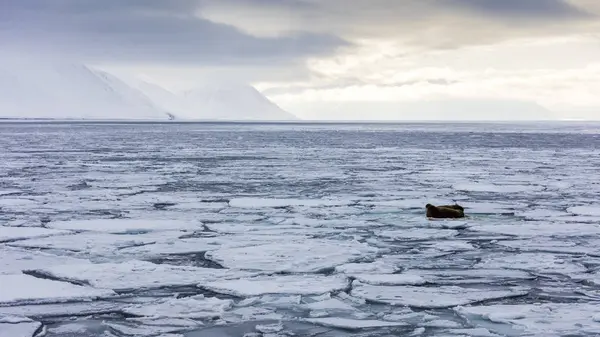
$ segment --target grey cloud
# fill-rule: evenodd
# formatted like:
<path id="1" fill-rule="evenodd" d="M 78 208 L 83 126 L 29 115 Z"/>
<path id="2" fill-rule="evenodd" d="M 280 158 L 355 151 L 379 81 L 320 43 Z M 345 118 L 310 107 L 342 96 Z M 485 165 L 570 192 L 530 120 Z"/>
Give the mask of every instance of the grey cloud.
<path id="1" fill-rule="evenodd" d="M 0 4 L 0 47 L 7 44 L 31 49 L 59 50 L 95 61 L 123 61 L 177 63 L 189 63 L 199 65 L 264 64 L 270 65 L 296 61 L 310 55 L 321 55 L 330 53 L 340 46 L 351 45 L 347 41 L 327 33 L 298 32 L 277 38 L 261 38 L 245 34 L 233 26 L 215 23 L 195 16 L 194 12 L 202 5 L 202 1 L 186 0 L 169 1 L 161 0 L 64 0 L 56 1 L 34 0 L 8 0 Z"/>

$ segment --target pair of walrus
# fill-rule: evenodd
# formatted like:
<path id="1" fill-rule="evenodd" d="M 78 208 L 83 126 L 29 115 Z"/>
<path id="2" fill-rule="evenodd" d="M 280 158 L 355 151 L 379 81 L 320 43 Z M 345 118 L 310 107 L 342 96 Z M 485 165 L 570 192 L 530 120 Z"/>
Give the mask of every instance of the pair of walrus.
<path id="1" fill-rule="evenodd" d="M 435 206 L 431 204 L 426 204 L 426 211 L 427 209 L 426 216 L 429 218 L 465 218 L 464 212 L 464 208 L 458 204 L 452 205 L 447 205 Z"/>

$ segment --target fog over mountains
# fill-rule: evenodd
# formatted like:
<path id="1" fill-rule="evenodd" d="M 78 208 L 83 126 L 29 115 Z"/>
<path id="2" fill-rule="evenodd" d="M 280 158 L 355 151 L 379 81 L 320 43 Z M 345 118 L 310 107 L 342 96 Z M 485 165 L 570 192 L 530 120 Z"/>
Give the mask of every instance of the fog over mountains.
<path id="1" fill-rule="evenodd" d="M 181 93 L 173 93 L 157 85 L 137 80 L 133 85 L 107 72 L 79 63 L 62 60 L 43 60 L 32 58 L 0 58 L 0 118 L 37 119 L 81 119 L 180 120 L 292 120 L 297 118 L 274 104 L 252 86 L 245 84 L 220 81 L 201 81 L 199 85 L 191 90 Z"/>

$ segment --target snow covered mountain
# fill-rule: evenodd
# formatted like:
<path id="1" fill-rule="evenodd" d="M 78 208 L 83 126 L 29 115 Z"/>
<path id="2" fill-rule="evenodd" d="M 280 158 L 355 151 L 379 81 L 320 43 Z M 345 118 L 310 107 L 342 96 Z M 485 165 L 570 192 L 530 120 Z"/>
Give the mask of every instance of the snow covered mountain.
<path id="1" fill-rule="evenodd" d="M 82 64 L 59 60 L 46 60 L 26 58 L 2 57 L 0 61 L 0 118 L 30 118 L 65 119 L 169 119 L 168 112 L 157 106 L 141 92 L 130 87 L 116 77 L 102 71 L 96 70 Z"/>
<path id="2" fill-rule="evenodd" d="M 285 111 L 267 98 L 252 86 L 247 84 L 222 80 L 199 81 L 193 89 L 178 93 L 174 93 L 156 85 L 141 81 L 137 82 L 136 88 L 145 93 L 155 104 L 172 113 L 177 119 L 190 120 L 275 120 L 295 120 L 299 118 Z"/>
<path id="3" fill-rule="evenodd" d="M 184 93 L 173 93 L 159 86 L 138 80 L 131 83 L 126 79 L 79 63 L 53 59 L 38 59 L 34 57 L 8 57 L 0 54 L 0 118 L 37 119 L 98 119 L 153 120 L 285 120 L 297 119 L 294 115 L 288 113 L 270 101 L 250 85 L 208 80 L 203 84 L 192 90 Z"/>

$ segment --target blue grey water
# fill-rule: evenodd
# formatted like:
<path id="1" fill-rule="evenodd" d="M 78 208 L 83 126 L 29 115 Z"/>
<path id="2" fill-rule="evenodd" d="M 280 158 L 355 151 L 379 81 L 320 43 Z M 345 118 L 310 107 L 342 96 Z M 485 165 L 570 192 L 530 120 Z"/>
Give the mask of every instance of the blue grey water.
<path id="1" fill-rule="evenodd" d="M 53 266 L 30 258 L 26 267 L 19 268 L 19 260 L 0 262 L 0 318 L 8 313 L 40 323 L 33 330 L 24 323 L 0 323 L 0 329 L 24 325 L 19 331 L 25 337 L 41 331 L 50 336 L 592 336 L 600 333 L 600 123 L 93 123 L 89 122 L 0 122 L 0 224 L 7 231 L 0 233 L 0 250 L 18 249 L 92 261 L 92 263 L 123 262 L 133 259 L 174 266 L 251 271 L 284 278 L 295 275 L 298 283 L 312 276 L 347 277 L 348 287 L 295 296 L 294 289 L 274 294 L 268 289 L 259 294 L 245 294 L 247 284 L 228 284 L 228 292 L 214 286 L 196 286 L 202 276 L 190 283 L 118 291 L 119 296 L 78 303 L 77 298 L 53 307 L 51 299 L 45 305 L 35 304 L 41 298 L 2 300 L 9 297 L 8 282 L 2 287 L 3 276 L 21 272 L 43 279 L 93 286 L 94 281 L 106 276 L 75 272 L 73 277 L 62 277 L 49 271 Z M 140 244 L 111 243 L 106 232 L 77 226 L 76 219 L 160 219 L 198 223 L 198 229 L 184 233 L 164 246 L 161 237 Z M 197 295 L 231 300 L 231 305 L 209 317 L 183 311 L 174 317 L 134 314 L 123 307 L 152 305 L 159 299 Z M 427 202 L 436 204 L 457 202 L 465 206 L 469 218 L 455 221 L 428 221 L 424 207 Z M 53 240 L 60 236 L 16 235 L 9 230 L 20 227 L 69 228 L 73 239 L 66 243 Z M 218 238 L 224 243 L 205 256 L 206 249 L 177 248 L 181 239 Z M 336 252 L 336 241 L 363 245 L 348 249 L 357 254 L 346 260 Z M 258 240 L 235 249 L 226 240 Z M 99 235 L 82 245 L 79 235 Z M 284 246 L 300 239 L 296 252 Z M 390 275 L 406 274 L 413 277 L 390 279 Z M 331 243 L 331 258 L 323 242 Z M 366 246 L 376 249 L 376 254 L 361 249 Z M 261 255 L 261 246 L 270 250 Z"/>

